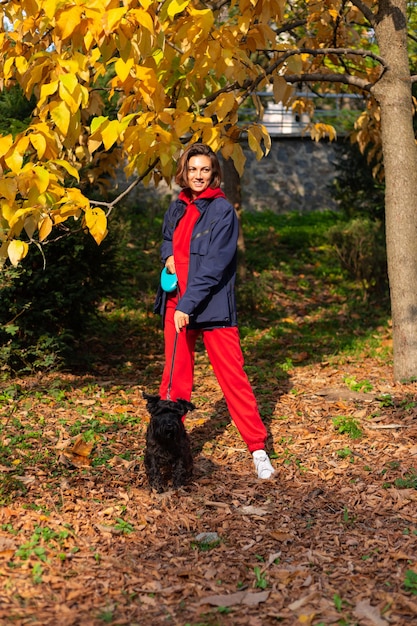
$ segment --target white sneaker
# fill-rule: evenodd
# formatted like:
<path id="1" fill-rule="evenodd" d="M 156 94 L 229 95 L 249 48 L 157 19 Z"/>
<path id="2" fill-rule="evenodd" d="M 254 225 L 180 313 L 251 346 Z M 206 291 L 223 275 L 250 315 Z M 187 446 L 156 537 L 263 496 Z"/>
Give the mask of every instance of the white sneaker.
<path id="1" fill-rule="evenodd" d="M 255 466 L 259 479 L 267 479 L 271 478 L 275 471 L 265 450 L 261 449 L 262 450 L 257 450 L 252 453 L 253 458 Z"/>

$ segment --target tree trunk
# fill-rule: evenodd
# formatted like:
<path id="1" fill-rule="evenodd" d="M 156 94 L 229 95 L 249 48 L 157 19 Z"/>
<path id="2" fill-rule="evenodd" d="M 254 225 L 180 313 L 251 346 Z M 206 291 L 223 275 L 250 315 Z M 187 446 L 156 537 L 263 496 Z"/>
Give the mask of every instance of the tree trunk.
<path id="1" fill-rule="evenodd" d="M 238 275 L 239 279 L 244 280 L 246 276 L 245 245 L 241 219 L 242 208 L 241 193 L 241 179 L 235 167 L 232 159 L 223 159 L 223 167 L 224 191 L 228 199 L 234 207 L 238 216 L 239 226 L 238 251 L 239 258 L 238 269 Z"/>
<path id="2" fill-rule="evenodd" d="M 394 361 L 394 377 L 398 382 L 417 378 L 417 147 L 415 142 L 413 126 L 412 91 L 407 45 L 406 0 L 380 0 L 375 32 L 381 55 L 387 62 L 389 67 L 372 91 L 380 106 L 382 138 L 386 187 L 386 240 L 393 329 Z"/>

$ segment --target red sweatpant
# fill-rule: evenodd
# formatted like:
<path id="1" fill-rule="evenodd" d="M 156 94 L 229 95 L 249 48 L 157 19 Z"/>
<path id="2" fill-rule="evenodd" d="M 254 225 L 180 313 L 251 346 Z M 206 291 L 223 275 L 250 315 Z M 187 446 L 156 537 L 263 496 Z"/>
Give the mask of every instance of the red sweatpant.
<path id="1" fill-rule="evenodd" d="M 169 398 L 174 401 L 180 398 L 190 401 L 193 387 L 195 346 L 197 339 L 201 334 L 210 361 L 225 398 L 231 416 L 250 452 L 260 449 L 264 449 L 267 433 L 259 413 L 255 397 L 248 379 L 243 367 L 244 361 L 237 327 L 218 328 L 209 330 L 196 330 L 184 329 L 178 334 L 175 350 L 174 366 L 171 376 L 171 368 L 176 332 L 173 320 L 174 308 L 168 305 L 165 317 L 164 335 L 165 339 L 165 366 L 159 392 L 161 398 L 166 399 L 169 392 Z"/>

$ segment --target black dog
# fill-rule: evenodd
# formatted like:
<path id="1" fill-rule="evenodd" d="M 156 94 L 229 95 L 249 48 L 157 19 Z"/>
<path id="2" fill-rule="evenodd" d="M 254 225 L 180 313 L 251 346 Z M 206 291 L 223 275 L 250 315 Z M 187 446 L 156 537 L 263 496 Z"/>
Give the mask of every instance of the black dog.
<path id="1" fill-rule="evenodd" d="M 182 418 L 187 412 L 196 409 L 192 403 L 182 399 L 176 401 L 162 400 L 159 395 L 149 395 L 143 392 L 143 396 L 147 403 L 147 408 L 151 416 L 146 435 L 146 447 L 144 459 L 145 469 L 150 486 L 160 493 L 167 487 L 168 482 L 171 478 L 173 489 L 184 485 L 191 479 L 193 470 L 193 461 L 189 437 L 184 427 Z"/>

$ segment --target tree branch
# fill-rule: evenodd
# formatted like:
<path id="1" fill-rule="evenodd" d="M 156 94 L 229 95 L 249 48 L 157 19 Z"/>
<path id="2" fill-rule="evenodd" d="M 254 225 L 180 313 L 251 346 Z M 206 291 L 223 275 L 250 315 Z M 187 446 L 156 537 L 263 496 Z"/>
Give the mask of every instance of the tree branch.
<path id="1" fill-rule="evenodd" d="M 364 49 L 336 48 L 319 48 L 321 49 L 302 48 L 294 49 L 288 50 L 266 68 L 264 73 L 253 79 L 249 79 L 241 85 L 236 82 L 226 87 L 219 90 L 208 98 L 200 100 L 198 104 L 203 106 L 214 100 L 221 93 L 233 91 L 237 90 L 242 92 L 238 99 L 242 101 L 249 95 L 255 91 L 260 82 L 267 77 L 271 77 L 286 60 L 292 56 L 304 54 L 308 54 L 312 56 L 317 56 L 321 55 L 325 56 L 330 55 L 344 56 L 345 55 L 360 56 L 364 58 L 368 57 L 381 64 L 382 70 L 379 80 L 384 72 L 390 69 L 384 58 L 370 51 Z M 329 74 L 323 73 L 305 74 L 299 75 L 298 81 L 295 75 L 284 75 L 285 80 L 290 83 L 299 81 L 308 82 L 327 81 L 325 82 L 341 83 L 353 86 L 365 91 L 370 92 L 373 84 L 359 77 L 348 74 L 338 74 L 334 72 Z"/>
<path id="2" fill-rule="evenodd" d="M 374 27 L 376 23 L 376 16 L 362 0 L 351 0 L 351 2 L 355 7 L 359 9 L 370 24 L 370 25 Z"/>
<path id="3" fill-rule="evenodd" d="M 313 73 L 309 74 L 285 75 L 285 80 L 290 83 L 305 82 L 317 82 L 340 83 L 352 86 L 364 91 L 371 92 L 373 85 L 367 81 L 358 77 L 346 74 L 339 74 L 331 73 L 333 74 L 321 73 Z"/>
<path id="4" fill-rule="evenodd" d="M 91 200 L 90 203 L 93 206 L 98 206 L 107 208 L 106 217 L 108 217 L 115 206 L 126 196 L 150 173 L 151 173 L 159 162 L 159 156 L 148 167 L 146 171 L 142 175 L 137 178 L 120 194 L 115 199 L 110 202 Z"/>
<path id="5" fill-rule="evenodd" d="M 326 55 L 334 55 L 338 56 L 345 55 L 360 56 L 364 58 L 368 57 L 378 62 L 383 66 L 384 70 L 388 70 L 388 66 L 383 57 L 380 56 L 370 51 L 363 49 L 340 48 L 334 47 L 336 48 L 302 48 L 286 51 L 284 55 L 280 59 L 280 64 L 283 57 L 284 62 L 288 57 L 301 54 L 308 54 L 313 56 Z"/>

